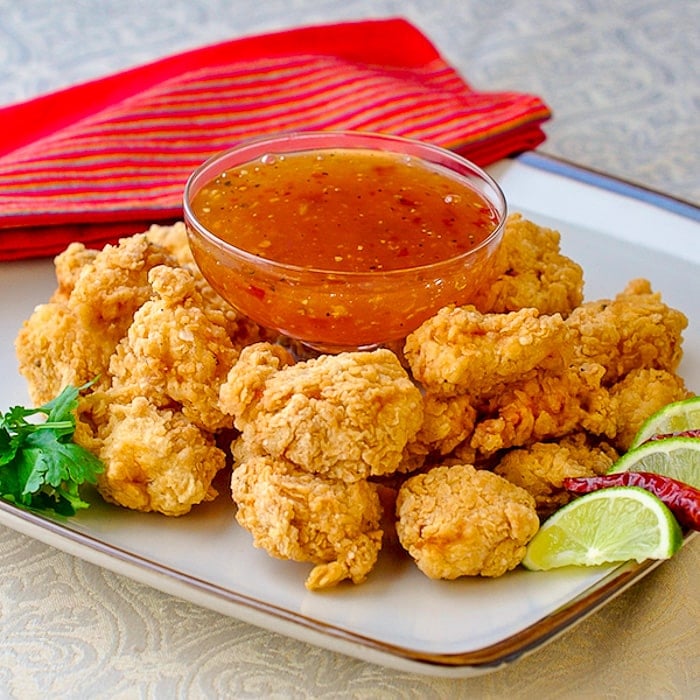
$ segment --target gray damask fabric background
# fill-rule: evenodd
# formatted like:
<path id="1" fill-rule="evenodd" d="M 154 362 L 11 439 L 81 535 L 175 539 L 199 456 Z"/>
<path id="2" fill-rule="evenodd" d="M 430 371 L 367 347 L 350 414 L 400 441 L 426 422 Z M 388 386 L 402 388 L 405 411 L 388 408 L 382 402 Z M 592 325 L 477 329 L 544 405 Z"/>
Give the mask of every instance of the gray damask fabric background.
<path id="1" fill-rule="evenodd" d="M 0 0 L 0 106 L 189 48 L 237 36 L 297 25 L 371 16 L 404 16 L 421 28 L 473 86 L 486 90 L 520 90 L 540 94 L 554 111 L 554 119 L 545 125 L 548 138 L 541 150 L 699 204 L 700 3 L 695 0 L 309 0 L 73 0 Z M 0 698 L 279 698 L 626 697 L 687 698 L 700 696 L 700 662 L 698 647 L 700 545 L 697 539 L 674 559 L 561 638 L 505 670 L 469 680 L 434 679 L 388 670 L 258 629 L 159 592 L 69 556 L 5 528 L 0 530 Z M 679 606 L 678 591 L 684 591 L 684 609 Z"/>

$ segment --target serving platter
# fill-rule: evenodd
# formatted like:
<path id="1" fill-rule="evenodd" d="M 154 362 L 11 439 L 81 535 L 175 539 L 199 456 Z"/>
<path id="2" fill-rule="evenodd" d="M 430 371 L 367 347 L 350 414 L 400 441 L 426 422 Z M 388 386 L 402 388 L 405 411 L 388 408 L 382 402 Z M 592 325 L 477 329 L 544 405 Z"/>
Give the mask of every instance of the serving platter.
<path id="1" fill-rule="evenodd" d="M 181 518 L 135 513 L 106 504 L 92 493 L 92 507 L 71 519 L 38 516 L 0 501 L 0 523 L 88 561 L 219 612 L 342 653 L 393 668 L 437 676 L 466 677 L 495 670 L 513 662 L 570 628 L 660 564 L 656 562 L 542 572 L 514 571 L 498 579 L 428 580 L 400 550 L 386 549 L 367 582 L 361 585 L 343 584 L 331 590 L 312 593 L 303 588 L 309 565 L 274 560 L 252 546 L 250 535 L 235 523 L 233 505 L 223 478 L 218 499 Z M 692 392 L 700 392 L 700 211 L 692 205 L 542 155 L 532 154 L 500 162 L 489 169 L 505 190 L 510 209 L 562 233 L 562 250 L 584 267 L 587 299 L 614 296 L 632 278 L 646 276 L 669 304 L 683 311 L 690 320 L 684 339 L 685 356 L 680 370 Z M 0 264 L 0 362 L 5 371 L 0 408 L 29 403 L 25 381 L 17 372 L 13 344 L 16 333 L 35 305 L 46 301 L 56 285 L 50 259 Z"/>

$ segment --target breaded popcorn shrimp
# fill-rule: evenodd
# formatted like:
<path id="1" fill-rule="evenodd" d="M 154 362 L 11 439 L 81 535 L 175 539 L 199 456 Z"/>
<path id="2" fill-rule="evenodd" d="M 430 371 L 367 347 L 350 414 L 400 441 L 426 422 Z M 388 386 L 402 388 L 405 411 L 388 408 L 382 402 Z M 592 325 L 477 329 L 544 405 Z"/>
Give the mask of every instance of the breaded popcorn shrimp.
<path id="1" fill-rule="evenodd" d="M 570 477 L 587 477 L 606 473 L 618 456 L 615 450 L 605 443 L 591 445 L 583 433 L 575 433 L 563 438 L 560 442 L 536 443 L 527 448 L 514 449 L 506 453 L 495 468 L 494 472 L 527 491 L 534 497 L 538 514 L 542 517 L 547 516 L 571 500 L 571 495 L 563 486 L 564 479 Z"/>
<path id="2" fill-rule="evenodd" d="M 75 441 L 98 456 L 104 462 L 105 470 L 98 478 L 98 490 L 106 501 L 138 511 L 152 511 L 171 516 L 185 515 L 196 504 L 213 499 L 218 494 L 211 484 L 217 472 L 225 466 L 226 454 L 217 447 L 213 436 L 194 425 L 182 413 L 158 408 L 141 396 L 130 400 L 113 392 L 95 392 L 82 400 L 79 406 Z"/>
<path id="3" fill-rule="evenodd" d="M 136 311 L 132 323 L 111 359 L 109 367 L 114 387 L 133 396 L 144 396 L 157 406 L 167 408 L 175 406 L 180 407 L 185 416 L 203 429 L 213 432 L 232 426 L 232 419 L 218 409 L 219 389 L 239 354 L 227 332 L 225 320 L 218 314 L 212 314 L 203 304 L 193 276 L 187 269 L 159 266 L 150 271 L 148 279 L 153 289 L 153 296 Z"/>
<path id="4" fill-rule="evenodd" d="M 494 473 L 465 464 L 437 467 L 409 478 L 400 488 L 396 505 L 397 522 L 396 527 L 400 543 L 412 557 L 422 572 L 432 579 L 453 579 L 463 576 L 497 577 L 517 566 L 525 555 L 526 545 L 540 527 L 534 499 L 528 492 Z"/>
<path id="5" fill-rule="evenodd" d="M 382 511 L 376 486 L 364 480 L 348 483 L 337 479 L 323 478 L 303 471 L 291 464 L 268 456 L 256 456 L 236 466 L 231 479 L 232 495 L 238 507 L 236 517 L 239 523 L 252 534 L 255 545 L 276 558 L 316 564 L 306 580 L 306 587 L 312 590 L 330 587 L 346 579 L 361 584 L 374 566 L 382 543 L 381 517 Z"/>
<path id="6" fill-rule="evenodd" d="M 232 368 L 220 394 L 221 408 L 235 416 L 235 425 L 242 433 L 234 448 L 234 455 L 239 462 L 255 454 L 283 458 L 308 472 L 349 481 L 393 473 L 400 467 L 406 446 L 419 430 L 423 415 L 422 396 L 393 353 L 383 348 L 370 352 L 348 352 L 333 356 L 328 355 L 282 367 L 279 355 L 285 351 L 266 344 L 257 344 L 245 348 Z"/>
<path id="7" fill-rule="evenodd" d="M 570 346 L 570 333 L 560 315 L 542 315 L 533 307 L 505 314 L 483 314 L 471 306 L 460 307 L 445 307 L 425 322 L 407 338 L 404 353 L 414 377 L 432 393 L 450 396 L 468 393 L 476 397 L 496 392 L 502 384 L 521 379 L 534 369 L 562 369 L 573 352 Z"/>
<path id="8" fill-rule="evenodd" d="M 73 242 L 63 251 L 54 258 L 55 274 L 57 282 L 57 287 L 50 299 L 51 302 L 64 302 L 68 300 L 83 269 L 87 265 L 92 263 L 99 254 L 99 250 L 87 248 L 83 243 Z"/>
<path id="9" fill-rule="evenodd" d="M 37 404 L 44 403 L 54 397 L 68 384 L 79 386 L 99 378 L 99 386 L 105 388 L 110 384 L 107 373 L 111 355 L 131 324 L 134 313 L 152 295 L 147 273 L 157 265 L 174 263 L 174 259 L 163 249 L 148 241 L 143 234 L 121 239 L 118 245 L 106 247 L 94 255 L 79 246 L 72 246 L 57 258 L 58 288 L 52 301 L 37 307 L 18 333 L 15 343 L 20 373 L 27 379 L 32 400 Z"/>
<path id="10" fill-rule="evenodd" d="M 424 393 L 424 419 L 421 427 L 414 439 L 410 441 L 407 447 L 409 454 L 416 456 L 426 456 L 432 453 L 445 456 L 466 440 L 470 438 L 474 430 L 477 415 L 477 411 L 470 396 L 466 394 L 455 397 L 445 397 L 428 392 Z"/>
<path id="11" fill-rule="evenodd" d="M 485 313 L 506 313 L 529 307 L 537 308 L 542 314 L 560 314 L 565 317 L 582 302 L 583 294 L 583 271 L 580 265 L 560 252 L 560 234 L 556 231 L 538 225 L 526 219 L 519 212 L 508 216 L 501 244 L 497 251 L 494 262 L 496 276 L 491 283 L 482 287 L 472 302 L 476 308 Z"/>
<path id="12" fill-rule="evenodd" d="M 612 386 L 610 390 L 611 401 L 614 408 L 615 429 L 614 444 L 621 451 L 628 449 L 635 435 L 647 418 L 667 404 L 689 398 L 693 394 L 686 388 L 684 380 L 673 372 L 657 369 L 642 368 L 630 371 L 624 378 Z"/>
<path id="13" fill-rule="evenodd" d="M 649 280 L 637 279 L 629 282 L 625 289 L 613 299 L 604 299 L 588 302 L 575 309 L 566 322 L 573 333 L 572 338 L 576 354 L 576 362 L 595 362 L 607 368 L 604 383 L 609 385 L 621 379 L 632 370 L 646 368 L 675 372 L 682 358 L 682 332 L 687 326 L 687 317 L 680 311 L 672 308 L 663 302 L 659 293 L 653 293 Z"/>

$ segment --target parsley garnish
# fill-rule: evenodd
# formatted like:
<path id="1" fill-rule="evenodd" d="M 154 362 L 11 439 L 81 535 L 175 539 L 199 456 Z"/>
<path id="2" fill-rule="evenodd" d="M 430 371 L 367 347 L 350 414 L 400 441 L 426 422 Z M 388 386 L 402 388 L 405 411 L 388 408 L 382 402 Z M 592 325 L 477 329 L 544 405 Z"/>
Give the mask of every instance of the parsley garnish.
<path id="1" fill-rule="evenodd" d="M 103 465 L 99 459 L 83 447 L 73 442 L 76 423 L 75 415 L 80 391 L 88 385 L 79 388 L 68 386 L 53 400 L 36 408 L 12 407 L 4 414 L 0 411 L 0 497 L 28 509 L 42 511 L 50 510 L 61 515 L 74 515 L 76 511 L 90 506 L 80 497 L 79 488 L 82 483 L 96 483 L 97 474 L 103 471 Z M 43 422 L 30 422 L 26 418 L 37 415 L 46 417 Z"/>

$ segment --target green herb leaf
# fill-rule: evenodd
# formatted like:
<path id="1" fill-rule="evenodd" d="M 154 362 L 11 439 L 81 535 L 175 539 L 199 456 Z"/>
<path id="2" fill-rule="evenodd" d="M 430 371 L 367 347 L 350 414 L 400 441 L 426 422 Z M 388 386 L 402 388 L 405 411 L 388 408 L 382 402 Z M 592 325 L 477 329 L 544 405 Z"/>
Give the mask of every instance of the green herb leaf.
<path id="1" fill-rule="evenodd" d="M 21 506 L 34 510 L 43 511 L 50 510 L 62 515 L 73 515 L 78 509 L 87 508 L 89 504 L 80 497 L 79 487 L 84 483 L 96 483 L 98 474 L 103 471 L 103 465 L 95 455 L 73 441 L 76 423 L 75 416 L 80 391 L 88 387 L 91 383 L 79 388 L 68 386 L 55 399 L 37 408 L 14 406 L 4 414 L 0 413 L 0 497 Z M 44 420 L 26 420 L 43 416 Z"/>

